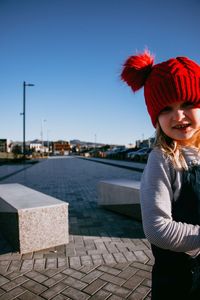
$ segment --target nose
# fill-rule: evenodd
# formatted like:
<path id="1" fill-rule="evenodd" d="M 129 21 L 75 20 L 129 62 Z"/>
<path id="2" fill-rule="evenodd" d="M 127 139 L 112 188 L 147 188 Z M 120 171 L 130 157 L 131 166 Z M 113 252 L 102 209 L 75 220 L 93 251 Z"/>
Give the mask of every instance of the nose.
<path id="1" fill-rule="evenodd" d="M 173 119 L 177 121 L 180 121 L 185 118 L 185 113 L 183 109 L 177 109 L 173 111 Z"/>

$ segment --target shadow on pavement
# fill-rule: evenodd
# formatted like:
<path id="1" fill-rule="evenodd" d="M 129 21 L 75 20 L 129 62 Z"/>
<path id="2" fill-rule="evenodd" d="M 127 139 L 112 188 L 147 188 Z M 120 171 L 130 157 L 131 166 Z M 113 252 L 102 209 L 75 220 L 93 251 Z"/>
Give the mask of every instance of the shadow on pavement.
<path id="1" fill-rule="evenodd" d="M 40 162 L 38 161 L 27 161 L 29 162 L 24 162 L 16 163 L 8 162 L 0 165 L 6 166 L 4 165 L 9 166 L 14 166 L 12 165 L 17 166 L 15 165 L 21 166 L 21 168 L 17 170 L 0 177 L 0 181 L 2 181 L 21 172 L 27 169 L 28 168 L 29 168 L 36 163 Z"/>
<path id="2" fill-rule="evenodd" d="M 69 206 L 69 226 L 70 234 L 74 235 L 93 236 L 99 236 L 119 238 L 145 238 L 143 230 L 142 223 L 130 217 L 124 216 L 119 213 L 110 211 L 103 208 L 97 206 L 96 208 L 90 209 L 86 211 L 81 211 Z"/>

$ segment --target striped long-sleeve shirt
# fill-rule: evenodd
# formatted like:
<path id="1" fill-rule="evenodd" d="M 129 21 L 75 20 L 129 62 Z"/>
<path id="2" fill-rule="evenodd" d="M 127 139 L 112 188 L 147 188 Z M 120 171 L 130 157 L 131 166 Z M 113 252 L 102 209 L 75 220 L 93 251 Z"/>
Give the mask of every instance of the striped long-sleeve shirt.
<path id="1" fill-rule="evenodd" d="M 140 193 L 143 226 L 146 237 L 149 241 L 151 243 L 161 248 L 171 250 L 177 252 L 185 252 L 191 256 L 195 256 L 200 253 L 200 226 L 173 221 L 172 216 L 172 201 L 176 201 L 180 193 L 182 172 L 175 169 L 170 160 L 166 158 L 162 151 L 158 149 L 154 149 L 149 156 L 148 162 L 142 176 Z M 192 148 L 188 149 L 184 149 L 184 155 L 187 162 L 189 164 L 194 161 L 200 163 L 200 157 L 199 157 L 196 149 Z"/>

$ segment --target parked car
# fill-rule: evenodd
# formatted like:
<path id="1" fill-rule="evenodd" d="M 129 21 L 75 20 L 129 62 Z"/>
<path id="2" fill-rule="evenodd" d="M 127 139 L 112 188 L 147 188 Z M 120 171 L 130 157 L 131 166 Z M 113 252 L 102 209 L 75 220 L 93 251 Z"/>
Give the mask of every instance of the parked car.
<path id="1" fill-rule="evenodd" d="M 150 148 L 145 147 L 145 148 L 140 149 L 134 152 L 130 152 L 128 156 L 129 158 L 130 159 L 136 161 L 143 162 L 147 161 L 149 153 L 150 153 L 152 149 Z"/>
<path id="2" fill-rule="evenodd" d="M 127 154 L 127 159 L 131 159 L 131 156 L 138 150 L 131 150 L 133 151 L 129 151 Z"/>
<path id="3" fill-rule="evenodd" d="M 121 152 L 125 150 L 125 147 L 116 147 L 112 149 L 105 152 L 106 156 L 106 158 L 113 159 L 115 159 L 120 158 L 118 156 Z"/>

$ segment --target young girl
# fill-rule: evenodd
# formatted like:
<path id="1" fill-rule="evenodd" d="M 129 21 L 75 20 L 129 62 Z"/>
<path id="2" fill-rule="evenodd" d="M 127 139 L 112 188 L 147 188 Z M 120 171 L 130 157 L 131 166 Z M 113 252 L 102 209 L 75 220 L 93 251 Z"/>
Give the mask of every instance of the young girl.
<path id="1" fill-rule="evenodd" d="M 188 58 L 184 57 L 173 58 L 158 64 L 154 64 L 154 58 L 146 49 L 144 53 L 129 57 L 125 62 L 121 76 L 124 81 L 131 87 L 134 92 L 143 87 L 146 106 L 156 131 L 155 146 L 150 155 L 142 177 L 141 186 L 141 205 L 143 225 L 145 234 L 152 246 L 152 250 L 155 260 L 152 273 L 152 300 L 183 300 L 200 299 L 200 66 Z"/>

